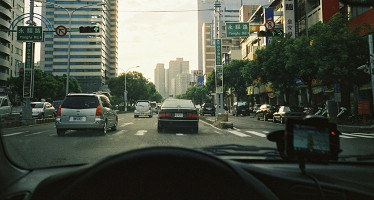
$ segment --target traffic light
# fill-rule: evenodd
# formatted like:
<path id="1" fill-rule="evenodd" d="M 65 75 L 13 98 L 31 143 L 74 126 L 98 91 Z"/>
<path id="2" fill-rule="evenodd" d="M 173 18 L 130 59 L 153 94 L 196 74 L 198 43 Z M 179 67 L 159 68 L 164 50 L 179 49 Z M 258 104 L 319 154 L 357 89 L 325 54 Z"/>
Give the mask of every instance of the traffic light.
<path id="1" fill-rule="evenodd" d="M 99 27 L 95 26 L 80 26 L 79 29 L 80 33 L 98 33 L 100 29 Z"/>
<path id="2" fill-rule="evenodd" d="M 283 31 L 279 30 L 274 30 L 270 31 L 259 31 L 258 33 L 258 37 L 283 37 L 284 34 Z"/>

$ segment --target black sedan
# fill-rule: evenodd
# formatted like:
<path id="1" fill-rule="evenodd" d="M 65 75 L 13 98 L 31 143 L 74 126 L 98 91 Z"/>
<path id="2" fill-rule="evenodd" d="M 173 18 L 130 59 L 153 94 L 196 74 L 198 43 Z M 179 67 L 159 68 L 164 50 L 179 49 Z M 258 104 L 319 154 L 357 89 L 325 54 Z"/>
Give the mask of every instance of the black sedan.
<path id="1" fill-rule="evenodd" d="M 158 132 L 162 132 L 169 128 L 177 128 L 190 129 L 194 133 L 198 133 L 199 116 L 195 107 L 195 106 L 191 100 L 177 99 L 169 99 L 165 100 L 161 107 L 158 117 Z"/>

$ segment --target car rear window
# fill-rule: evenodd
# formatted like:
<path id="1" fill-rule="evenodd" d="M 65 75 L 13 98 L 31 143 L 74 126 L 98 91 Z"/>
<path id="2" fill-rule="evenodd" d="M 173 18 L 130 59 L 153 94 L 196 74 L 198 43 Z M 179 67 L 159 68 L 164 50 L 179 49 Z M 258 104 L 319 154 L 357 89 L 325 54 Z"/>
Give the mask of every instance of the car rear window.
<path id="1" fill-rule="evenodd" d="M 147 102 L 139 102 L 138 101 L 137 106 L 149 106 L 149 103 Z"/>
<path id="2" fill-rule="evenodd" d="M 78 109 L 84 109 L 97 108 L 97 107 L 99 104 L 98 98 L 94 96 L 68 96 L 64 101 L 61 106 L 61 108 Z"/>
<path id="3" fill-rule="evenodd" d="M 30 104 L 32 108 L 43 108 L 44 104 L 42 103 L 32 103 Z"/>
<path id="4" fill-rule="evenodd" d="M 162 107 L 165 108 L 195 108 L 194 104 L 190 101 L 182 101 L 178 100 L 180 101 L 165 101 Z"/>
<path id="5" fill-rule="evenodd" d="M 214 105 L 212 104 L 205 104 L 204 107 L 214 107 Z"/>
<path id="6" fill-rule="evenodd" d="M 238 106 L 248 106 L 247 102 L 238 102 Z"/>

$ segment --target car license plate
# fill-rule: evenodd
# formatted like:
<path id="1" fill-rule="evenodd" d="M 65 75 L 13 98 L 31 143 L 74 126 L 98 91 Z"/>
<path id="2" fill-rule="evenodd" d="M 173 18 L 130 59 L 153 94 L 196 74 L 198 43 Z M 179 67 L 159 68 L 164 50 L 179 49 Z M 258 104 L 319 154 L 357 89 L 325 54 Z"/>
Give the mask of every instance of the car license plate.
<path id="1" fill-rule="evenodd" d="M 85 121 L 85 117 L 71 117 L 71 121 Z"/>
<path id="2" fill-rule="evenodd" d="M 178 118 L 183 117 L 183 113 L 175 113 L 174 116 L 176 117 L 180 117 Z"/>

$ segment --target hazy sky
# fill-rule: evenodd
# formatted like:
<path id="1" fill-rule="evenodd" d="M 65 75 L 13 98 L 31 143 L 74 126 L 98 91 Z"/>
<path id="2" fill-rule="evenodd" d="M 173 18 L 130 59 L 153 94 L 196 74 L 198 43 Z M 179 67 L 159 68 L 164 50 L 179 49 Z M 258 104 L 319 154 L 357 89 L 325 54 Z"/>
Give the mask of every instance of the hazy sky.
<path id="1" fill-rule="evenodd" d="M 146 78 L 153 82 L 154 80 L 154 70 L 157 63 L 164 63 L 167 69 L 170 60 L 174 60 L 178 57 L 182 57 L 186 60 L 190 61 L 190 70 L 198 69 L 197 46 L 197 11 L 187 12 L 128 12 L 131 11 L 176 11 L 197 10 L 197 0 L 118 0 L 119 6 L 118 28 L 119 32 L 118 37 L 118 61 L 119 73 L 126 71 L 131 67 L 138 66 L 135 70 L 143 73 Z M 25 1 L 26 5 L 26 12 L 29 12 L 29 1 Z"/>
<path id="2" fill-rule="evenodd" d="M 157 63 L 164 63 L 166 69 L 170 60 L 174 60 L 178 57 L 182 57 L 186 60 L 190 61 L 190 70 L 198 68 L 197 47 L 197 12 L 133 12 L 126 11 L 170 11 L 193 10 L 197 10 L 197 0 L 119 0 L 119 57 L 118 61 L 120 69 L 125 70 L 135 66 L 141 66 L 135 70 L 142 72 L 150 81 L 154 81 L 154 70 Z"/>

